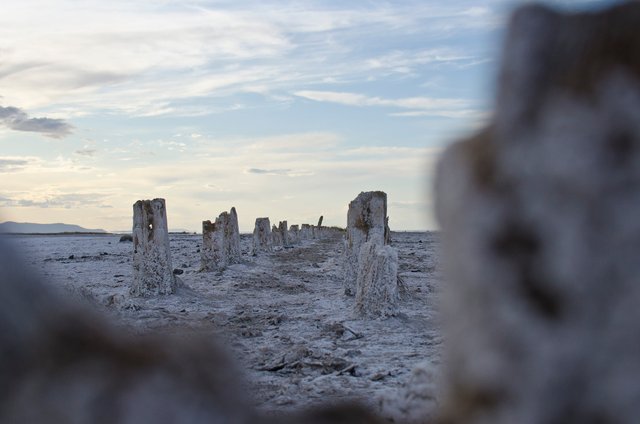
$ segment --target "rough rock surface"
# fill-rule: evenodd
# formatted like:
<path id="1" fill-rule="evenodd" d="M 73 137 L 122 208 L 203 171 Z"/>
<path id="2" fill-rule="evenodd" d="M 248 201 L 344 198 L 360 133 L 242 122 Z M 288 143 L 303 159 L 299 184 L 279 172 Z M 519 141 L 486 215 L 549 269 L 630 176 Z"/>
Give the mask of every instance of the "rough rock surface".
<path id="1" fill-rule="evenodd" d="M 365 316 L 380 317 L 395 316 L 398 312 L 398 302 L 399 298 L 397 278 L 398 272 L 398 256 L 396 250 L 389 246 L 382 246 L 374 241 L 368 241 L 361 246 L 359 257 L 356 289 L 355 308 L 358 313 Z"/>
<path id="2" fill-rule="evenodd" d="M 260 217 L 256 218 L 255 225 L 253 233 L 253 238 L 252 249 L 251 251 L 252 255 L 256 255 L 261 252 L 268 252 L 272 251 L 273 242 L 271 232 L 271 226 L 270 221 L 268 217 Z"/>
<path id="3" fill-rule="evenodd" d="M 564 15 L 538 5 L 521 8 L 513 17 L 507 37 L 494 117 L 488 129 L 448 149 L 439 165 L 437 180 L 437 212 L 442 229 L 447 284 L 444 305 L 447 346 L 446 396 L 444 404 L 444 422 L 485 423 L 636 422 L 640 413 L 640 386 L 637 379 L 640 362 L 640 260 L 640 53 L 640 4 L 631 2 L 596 13 Z"/>
<path id="4" fill-rule="evenodd" d="M 214 223 L 208 220 L 203 222 L 203 241 L 201 253 L 201 269 L 206 271 L 219 270 L 223 269 L 229 265 L 240 262 L 241 258 L 239 229 L 236 210 L 233 206 L 230 212 L 223 212 L 216 219 Z"/>
<path id="5" fill-rule="evenodd" d="M 173 274 L 170 251 L 165 202 L 164 199 L 138 200 L 133 206 L 133 246 L 134 250 L 133 257 L 133 279 L 130 293 L 135 296 L 163 295 L 173 293 L 176 288 L 176 280 Z"/>
<path id="6" fill-rule="evenodd" d="M 387 198 L 386 193 L 379 191 L 373 192 L 361 192 L 349 205 L 347 219 L 346 240 L 344 264 L 344 277 L 345 293 L 348 295 L 354 295 L 356 290 L 356 283 L 358 271 L 358 262 L 361 246 L 369 240 L 382 247 L 387 237 L 387 228 L 385 224 L 387 215 Z"/>

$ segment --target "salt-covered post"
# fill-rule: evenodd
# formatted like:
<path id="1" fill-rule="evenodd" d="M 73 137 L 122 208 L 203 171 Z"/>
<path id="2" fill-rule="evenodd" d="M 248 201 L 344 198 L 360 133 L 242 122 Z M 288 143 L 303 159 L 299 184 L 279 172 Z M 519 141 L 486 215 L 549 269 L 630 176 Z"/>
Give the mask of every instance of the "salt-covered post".
<path id="1" fill-rule="evenodd" d="M 628 2 L 597 13 L 562 14 L 542 6 L 527 6 L 516 11 L 507 33 L 496 106 L 491 123 L 479 134 L 451 146 L 444 154 L 437 170 L 436 209 L 442 232 L 446 280 L 443 307 L 447 352 L 442 417 L 437 422 L 474 424 L 636 422 L 640 414 L 640 342 L 640 124 L 640 2 Z"/>
<path id="2" fill-rule="evenodd" d="M 362 192 L 349 204 L 345 244 L 344 265 L 344 286 L 346 295 L 355 295 L 360 249 L 365 242 L 370 241 L 380 246 L 385 245 L 386 236 L 387 198 L 386 193 L 379 191 L 372 192 Z"/>
<path id="3" fill-rule="evenodd" d="M 322 225 L 323 221 L 323 216 L 320 216 L 317 224 L 313 229 L 314 238 L 320 239 L 324 238 L 325 234 L 325 229 Z"/>
<path id="4" fill-rule="evenodd" d="M 228 233 L 227 235 L 230 241 L 229 244 L 229 255 L 231 263 L 237 263 L 241 262 L 241 256 L 240 239 L 238 217 L 235 207 L 232 207 L 229 213 L 230 216 L 229 221 Z"/>
<path id="5" fill-rule="evenodd" d="M 270 221 L 268 217 L 261 217 L 256 219 L 253 234 L 252 255 L 256 255 L 261 252 L 268 252 L 272 251 L 273 242 L 272 238 L 271 227 Z"/>
<path id="6" fill-rule="evenodd" d="M 295 244 L 299 243 L 300 239 L 300 236 L 299 225 L 291 225 L 289 229 L 288 236 L 289 234 L 289 240 L 291 244 Z"/>
<path id="7" fill-rule="evenodd" d="M 280 221 L 278 226 L 278 230 L 281 236 L 282 240 L 282 247 L 286 247 L 290 246 L 290 242 L 288 232 L 288 223 L 285 219 L 285 221 Z"/>
<path id="8" fill-rule="evenodd" d="M 241 261 L 240 243 L 238 223 L 236 210 L 233 206 L 230 212 L 222 212 L 213 224 L 208 220 L 203 222 L 203 243 L 201 251 L 201 270 L 205 271 L 220 270 L 231 264 L 237 263 Z"/>
<path id="9" fill-rule="evenodd" d="M 302 224 L 301 226 L 300 235 L 300 239 L 303 240 L 309 240 L 313 238 L 312 227 L 310 224 Z"/>
<path id="10" fill-rule="evenodd" d="M 209 271 L 217 269 L 216 256 L 221 249 L 221 241 L 217 235 L 215 229 L 215 224 L 208 220 L 202 222 L 202 231 L 203 239 L 201 251 L 201 271 Z"/>
<path id="11" fill-rule="evenodd" d="M 381 246 L 378 242 L 368 241 L 361 246 L 359 254 L 355 304 L 356 312 L 364 316 L 379 317 L 385 317 L 397 315 L 399 297 L 397 280 L 398 262 L 397 251 L 390 246 Z"/>
<path id="12" fill-rule="evenodd" d="M 273 224 L 271 229 L 272 245 L 275 247 L 281 247 L 283 244 L 283 240 L 282 235 L 278 227 L 274 224 Z"/>
<path id="13" fill-rule="evenodd" d="M 133 257 L 133 278 L 130 293 L 135 296 L 164 295 L 174 293 L 176 288 L 176 280 L 173 274 L 171 259 L 165 200 L 158 198 L 151 200 L 139 200 L 133 206 L 133 232 L 132 230 L 134 252 Z"/>

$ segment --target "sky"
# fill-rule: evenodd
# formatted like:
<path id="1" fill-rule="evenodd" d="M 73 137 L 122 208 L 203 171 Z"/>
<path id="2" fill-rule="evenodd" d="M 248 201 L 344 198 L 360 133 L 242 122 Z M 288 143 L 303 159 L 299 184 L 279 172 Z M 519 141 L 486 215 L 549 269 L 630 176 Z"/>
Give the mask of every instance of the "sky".
<path id="1" fill-rule="evenodd" d="M 436 230 L 431 190 L 434 166 L 445 146 L 481 127 L 490 117 L 502 36 L 509 13 L 521 0 L 320 1 L 110 0 L 24 0 L 3 2 L 0 17 L 0 221 L 51 223 L 61 222 L 114 231 L 130 230 L 135 200 L 165 197 L 170 230 L 202 231 L 200 223 L 236 206 L 241 232 L 252 232 L 256 217 L 268 216 L 273 224 L 286 219 L 289 224 L 316 223 L 321 214 L 326 225 L 345 226 L 348 203 L 362 191 L 382 190 L 387 193 L 391 230 Z M 560 0 L 546 3 L 569 11 L 600 7 L 612 1 Z"/>

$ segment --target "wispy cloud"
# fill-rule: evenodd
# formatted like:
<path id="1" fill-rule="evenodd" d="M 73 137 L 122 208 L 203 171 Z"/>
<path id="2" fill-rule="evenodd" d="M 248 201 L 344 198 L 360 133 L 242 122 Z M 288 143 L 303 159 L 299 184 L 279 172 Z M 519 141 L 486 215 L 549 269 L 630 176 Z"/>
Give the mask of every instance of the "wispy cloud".
<path id="1" fill-rule="evenodd" d="M 385 189 L 393 200 L 418 201 L 420 194 L 410 188 L 424 178 L 431 158 L 438 154 L 439 149 L 416 147 L 355 145 L 343 134 L 310 132 L 238 139 L 202 137 L 192 141 L 188 152 L 182 153 L 166 150 L 170 160 L 142 162 L 144 146 L 133 158 L 135 165 L 117 164 L 115 158 L 122 154 L 101 149 L 101 154 L 92 160 L 92 169 L 85 171 L 69 158 L 47 160 L 15 156 L 0 157 L 0 169 L 15 174 L 14 184 L 0 188 L 0 206 L 14 212 L 16 219 L 37 220 L 44 207 L 50 219 L 68 221 L 71 208 L 80 212 L 84 218 L 75 220 L 86 226 L 105 227 L 98 218 L 105 207 L 113 207 L 113 215 L 129 217 L 113 223 L 114 228 L 126 228 L 129 224 L 131 204 L 140 198 L 163 197 L 168 201 L 172 225 L 195 229 L 194 223 L 209 214 L 236 206 L 240 214 L 241 225 L 244 230 L 251 230 L 255 216 L 270 216 L 274 219 L 289 219 L 293 222 L 314 222 L 321 213 L 330 222 L 341 225 L 344 215 L 344 207 L 361 190 Z M 393 219 L 414 219 L 417 209 L 403 208 L 411 217 L 399 211 Z M 268 141 L 274 141 L 274 150 Z"/>
<path id="2" fill-rule="evenodd" d="M 32 156 L 0 156 L 0 173 L 15 173 L 23 171 L 34 167 L 38 167 L 42 165 L 42 160 L 36 157 Z"/>
<path id="3" fill-rule="evenodd" d="M 375 37 L 384 34 L 385 40 L 412 38 L 437 39 L 454 27 L 456 36 L 487 24 L 494 15 L 490 7 L 477 7 L 471 0 L 445 6 L 435 1 L 386 4 L 347 5 L 269 1 L 227 2 L 134 2 L 115 0 L 106 7 L 100 1 L 88 0 L 79 8 L 73 0 L 61 0 L 45 14 L 32 13 L 42 5 L 36 0 L 7 4 L 0 19 L 4 34 L 0 44 L 3 54 L 0 76 L 5 101 L 31 108 L 55 105 L 57 110 L 65 109 L 72 113 L 88 113 L 107 110 L 137 116 L 154 116 L 170 114 L 194 115 L 227 110 L 222 106 L 233 103 L 208 104 L 206 110 L 180 100 L 205 97 L 223 97 L 262 89 L 262 94 L 274 102 L 290 102 L 286 94 L 302 84 L 339 83 L 416 72 L 417 68 L 432 65 L 462 66 L 485 58 L 443 46 L 426 49 L 398 49 L 396 43 L 380 44 Z M 370 41 L 364 48 L 357 48 L 364 40 Z"/>
<path id="4" fill-rule="evenodd" d="M 389 206 L 393 208 L 406 209 L 416 209 L 425 210 L 430 205 L 424 201 L 394 201 L 389 203 Z"/>
<path id="5" fill-rule="evenodd" d="M 5 172 L 13 172 L 19 169 L 25 168 L 29 163 L 29 161 L 25 159 L 0 158 L 0 173 Z"/>
<path id="6" fill-rule="evenodd" d="M 288 169 L 265 169 L 253 168 L 249 168 L 246 172 L 248 173 L 266 175 L 286 175 L 292 170 Z"/>
<path id="7" fill-rule="evenodd" d="M 405 109 L 412 109 L 407 112 L 391 113 L 395 116 L 427 116 L 458 117 L 468 115 L 474 112 L 473 105 L 471 101 L 465 99 L 445 98 L 417 97 L 411 97 L 395 99 L 390 99 L 347 92 L 321 91 L 298 91 L 294 93 L 297 96 L 320 102 L 328 102 L 360 107 L 370 106 L 381 107 L 387 107 Z"/>
<path id="8" fill-rule="evenodd" d="M 39 197 L 24 193 L 14 196 L 0 195 L 0 207 L 25 208 L 56 208 L 69 209 L 93 207 L 104 208 L 110 208 L 112 207 L 104 202 L 104 195 L 93 193 L 82 193 L 54 194 L 44 197 Z"/>
<path id="9" fill-rule="evenodd" d="M 245 171 L 250 174 L 267 175 L 279 176 L 294 177 L 309 176 L 315 174 L 310 171 L 301 170 L 285 169 L 266 169 L 254 168 L 250 168 Z"/>
<path id="10" fill-rule="evenodd" d="M 365 68 L 372 70 L 381 71 L 387 70 L 390 73 L 396 73 L 408 75 L 412 74 L 417 76 L 419 69 L 429 65 L 452 65 L 459 68 L 467 67 L 482 63 L 488 59 L 479 57 L 472 54 L 465 54 L 453 49 L 447 48 L 436 48 L 438 49 L 414 50 L 396 50 L 389 52 L 377 57 L 366 59 L 364 63 Z"/>
<path id="11" fill-rule="evenodd" d="M 79 149 L 74 152 L 76 155 L 88 157 L 93 157 L 99 151 L 97 150 L 98 149 L 85 147 L 86 148 Z"/>
<path id="12" fill-rule="evenodd" d="M 18 131 L 36 132 L 52 138 L 62 138 L 72 133 L 73 127 L 65 121 L 61 119 L 43 118 L 32 118 L 24 111 L 16 107 L 4 107 L 0 106 L 0 123 L 10 129 Z"/>

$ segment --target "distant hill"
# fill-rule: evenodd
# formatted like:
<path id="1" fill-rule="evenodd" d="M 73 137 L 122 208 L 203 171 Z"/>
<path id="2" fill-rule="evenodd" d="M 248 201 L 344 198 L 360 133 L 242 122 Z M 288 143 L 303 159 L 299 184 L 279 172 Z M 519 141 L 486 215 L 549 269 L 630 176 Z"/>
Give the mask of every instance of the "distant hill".
<path id="1" fill-rule="evenodd" d="M 0 223 L 0 233 L 34 233 L 38 234 L 61 233 L 106 233 L 106 231 L 102 229 L 88 229 L 75 225 L 65 224 L 61 223 L 49 224 L 21 223 L 11 222 Z"/>

